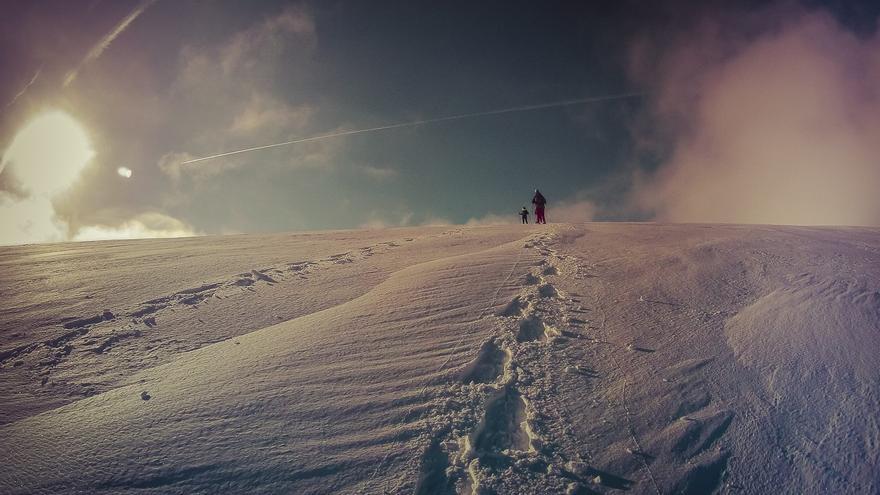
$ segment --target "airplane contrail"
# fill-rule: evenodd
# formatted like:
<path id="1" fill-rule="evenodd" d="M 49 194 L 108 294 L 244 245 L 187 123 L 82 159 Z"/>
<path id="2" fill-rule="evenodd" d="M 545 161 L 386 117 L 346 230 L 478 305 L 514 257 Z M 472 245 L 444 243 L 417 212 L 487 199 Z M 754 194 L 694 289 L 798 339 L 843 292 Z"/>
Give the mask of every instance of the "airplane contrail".
<path id="1" fill-rule="evenodd" d="M 42 66 L 40 66 L 35 73 L 28 83 L 19 91 L 5 107 L 8 108 L 15 104 L 17 100 L 25 94 L 31 86 L 35 83 L 39 76 L 42 70 Z"/>
<path id="2" fill-rule="evenodd" d="M 568 106 L 612 100 L 633 98 L 643 96 L 645 92 L 637 92 L 560 101 L 501 109 L 461 114 L 422 120 L 404 122 L 368 128 L 323 134 L 282 142 L 231 151 L 209 156 L 191 159 L 179 163 L 188 164 L 234 155 L 272 148 L 286 146 L 306 142 L 379 131 L 464 119 L 502 114 Z"/>
<path id="3" fill-rule="evenodd" d="M 63 82 L 62 86 L 66 87 L 74 81 L 84 66 L 98 59 L 114 40 L 127 29 L 129 25 L 157 0 L 143 0 L 140 4 L 114 27 L 114 29 L 107 34 L 95 45 L 90 50 L 81 62 L 72 70 L 67 73 Z"/>

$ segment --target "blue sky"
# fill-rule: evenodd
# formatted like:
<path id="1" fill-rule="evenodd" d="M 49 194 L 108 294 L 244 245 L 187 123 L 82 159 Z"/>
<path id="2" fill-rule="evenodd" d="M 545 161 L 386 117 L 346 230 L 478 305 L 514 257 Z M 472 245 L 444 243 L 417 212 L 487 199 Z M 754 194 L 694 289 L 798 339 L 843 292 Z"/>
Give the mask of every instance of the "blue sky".
<path id="1" fill-rule="evenodd" d="M 761 188 L 747 164 L 767 157 L 731 155 L 732 144 L 692 156 L 714 141 L 693 131 L 698 126 L 724 126 L 736 116 L 707 114 L 726 94 L 739 94 L 733 69 L 757 71 L 763 55 L 814 61 L 816 69 L 834 56 L 804 41 L 817 34 L 833 46 L 865 52 L 839 71 L 872 65 L 878 7 L 869 3 L 666 2 L 652 7 L 635 2 L 372 2 L 96 1 L 3 4 L 0 88 L 0 143 L 5 165 L 0 175 L 0 210 L 6 242 L 73 239 L 103 234 L 183 232 L 206 233 L 286 231 L 511 219 L 537 186 L 549 197 L 548 220 L 554 221 L 554 207 L 563 220 L 640 220 L 876 224 L 880 211 L 868 197 L 856 212 L 842 204 L 836 216 L 786 214 L 776 203 L 810 196 L 811 182 L 792 192 L 781 184 L 764 196 L 751 198 L 775 213 L 728 215 L 730 204 L 714 211 L 696 191 L 714 190 L 681 178 L 702 176 L 701 159 L 720 155 L 744 175 L 728 176 L 707 169 L 705 181 L 738 184 L 742 189 L 728 200 L 735 205 Z M 42 197 L 40 207 L 21 206 L 41 188 L 21 181 L 24 159 L 9 151 L 27 123 L 52 111 L 62 112 L 83 127 L 94 154 L 67 189 Z M 644 91 L 644 97 L 489 116 L 348 136 L 181 165 L 190 158 L 320 134 L 570 99 Z M 857 125 L 865 140 L 831 155 L 846 161 L 852 179 L 829 202 L 860 194 L 857 184 L 877 171 L 857 158 L 871 151 L 872 122 Z M 21 210 L 47 211 L 55 212 L 43 233 L 23 223 Z M 796 66 L 782 69 L 777 78 L 802 86 Z M 828 85 L 829 94 L 853 94 L 854 89 L 836 80 Z M 795 114 L 803 102 L 791 101 L 782 114 Z M 816 141 L 807 133 L 794 139 L 795 146 Z M 68 164 L 44 165 L 47 175 Z M 730 135 L 755 127 L 746 121 Z M 132 170 L 129 178 L 116 173 L 120 166 Z M 867 102 L 870 89 L 855 89 Z M 745 104 L 763 95 L 745 96 Z"/>

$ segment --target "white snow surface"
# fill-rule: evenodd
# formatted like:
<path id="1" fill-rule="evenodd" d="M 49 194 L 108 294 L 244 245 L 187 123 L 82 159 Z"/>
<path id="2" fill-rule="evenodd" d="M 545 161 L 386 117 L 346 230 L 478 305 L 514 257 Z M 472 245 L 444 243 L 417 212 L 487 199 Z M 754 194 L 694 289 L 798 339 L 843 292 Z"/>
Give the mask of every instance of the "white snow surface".
<path id="1" fill-rule="evenodd" d="M 593 223 L 575 225 L 443 227 L 58 244 L 0 248 L 0 493 L 341 493 L 497 494 L 581 493 L 880 493 L 880 229 Z"/>

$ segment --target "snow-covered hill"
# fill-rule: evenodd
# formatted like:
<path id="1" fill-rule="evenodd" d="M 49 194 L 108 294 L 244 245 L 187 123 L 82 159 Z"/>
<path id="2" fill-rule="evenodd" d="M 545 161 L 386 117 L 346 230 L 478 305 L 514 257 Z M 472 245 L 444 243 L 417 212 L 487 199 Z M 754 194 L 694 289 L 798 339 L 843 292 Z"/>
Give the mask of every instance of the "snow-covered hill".
<path id="1" fill-rule="evenodd" d="M 635 224 L 544 225 L 540 226 L 447 227 L 44 245 L 0 249 L 0 493 L 615 493 L 877 493 L 880 452 L 880 233 L 877 229 Z"/>

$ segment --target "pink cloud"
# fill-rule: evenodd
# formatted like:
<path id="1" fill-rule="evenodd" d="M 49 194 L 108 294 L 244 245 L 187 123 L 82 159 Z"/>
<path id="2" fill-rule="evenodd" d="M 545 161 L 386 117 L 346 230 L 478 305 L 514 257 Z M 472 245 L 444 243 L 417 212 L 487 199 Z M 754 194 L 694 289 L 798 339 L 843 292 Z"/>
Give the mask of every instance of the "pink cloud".
<path id="1" fill-rule="evenodd" d="M 649 133 L 673 143 L 667 157 L 656 172 L 637 176 L 634 195 L 635 203 L 664 221 L 794 224 L 880 225 L 880 196 L 876 192 L 880 176 L 880 36 L 858 37 L 824 13 L 795 11 L 781 17 L 787 20 L 773 23 L 755 16 L 727 20 L 731 25 L 748 26 L 735 34 L 710 21 L 657 54 L 645 43 L 634 44 L 632 74 L 644 82 L 654 81 L 657 87 L 652 97 L 654 125 L 662 130 Z"/>

